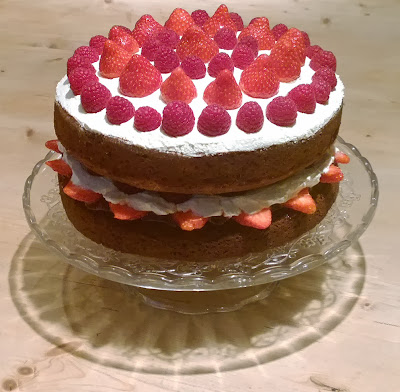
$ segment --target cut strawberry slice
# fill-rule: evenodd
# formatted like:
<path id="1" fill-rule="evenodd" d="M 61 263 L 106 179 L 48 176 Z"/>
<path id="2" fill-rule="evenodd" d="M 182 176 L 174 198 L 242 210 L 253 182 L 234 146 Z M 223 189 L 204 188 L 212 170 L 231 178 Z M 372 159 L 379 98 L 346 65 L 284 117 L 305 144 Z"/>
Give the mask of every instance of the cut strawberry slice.
<path id="1" fill-rule="evenodd" d="M 266 208 L 254 214 L 241 213 L 239 216 L 233 217 L 234 220 L 242 225 L 252 227 L 258 229 L 264 229 L 268 228 L 271 224 L 272 220 L 272 216 L 270 208 Z"/>
<path id="2" fill-rule="evenodd" d="M 49 149 L 58 153 L 62 153 L 61 152 L 58 147 L 58 140 L 56 139 L 54 140 L 50 140 L 45 143 L 45 147 Z"/>
<path id="3" fill-rule="evenodd" d="M 339 167 L 333 164 L 331 164 L 327 173 L 323 173 L 321 176 L 320 181 L 322 183 L 336 183 L 342 181 L 344 177 L 343 173 Z"/>
<path id="4" fill-rule="evenodd" d="M 298 211 L 302 212 L 306 214 L 314 214 L 317 208 L 316 204 L 314 200 L 310 194 L 308 188 L 304 188 L 304 189 L 300 191 L 297 195 L 283 204 L 284 206 L 292 209 Z"/>
<path id="5" fill-rule="evenodd" d="M 127 205 L 118 204 L 114 204 L 110 202 L 109 201 L 109 206 L 114 215 L 114 218 L 121 220 L 136 220 L 141 218 L 148 214 L 148 212 L 146 211 L 139 211 Z"/>
<path id="6" fill-rule="evenodd" d="M 67 185 L 63 188 L 64 193 L 66 194 L 73 199 L 79 201 L 87 203 L 93 203 L 101 199 L 102 195 L 93 191 L 86 189 L 83 188 L 74 184 L 70 181 L 69 181 Z"/>
<path id="7" fill-rule="evenodd" d="M 344 153 L 340 151 L 337 151 L 335 154 L 334 159 L 335 157 L 335 162 L 341 164 L 348 164 L 350 161 L 350 157 Z"/>
<path id="8" fill-rule="evenodd" d="M 64 161 L 61 159 L 56 159 L 58 160 L 54 160 L 45 162 L 46 166 L 47 165 L 59 174 L 67 177 L 71 177 L 72 175 L 72 170 L 68 164 Z"/>
<path id="9" fill-rule="evenodd" d="M 191 211 L 186 211 L 188 212 L 177 212 L 172 215 L 173 219 L 177 222 L 181 229 L 187 231 L 191 231 L 197 229 L 201 229 L 207 223 L 208 219 L 208 218 L 198 216 Z"/>

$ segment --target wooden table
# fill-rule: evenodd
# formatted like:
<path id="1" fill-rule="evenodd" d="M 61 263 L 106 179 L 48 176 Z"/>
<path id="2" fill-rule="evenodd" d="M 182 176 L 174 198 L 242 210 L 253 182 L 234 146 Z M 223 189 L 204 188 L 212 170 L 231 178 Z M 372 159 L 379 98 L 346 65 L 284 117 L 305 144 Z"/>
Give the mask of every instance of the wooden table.
<path id="1" fill-rule="evenodd" d="M 153 309 L 141 304 L 116 284 L 88 275 L 69 267 L 48 251 L 30 234 L 21 206 L 23 184 L 32 167 L 45 153 L 44 142 L 53 137 L 52 110 L 55 85 L 65 72 L 66 61 L 76 47 L 86 43 L 91 36 L 106 33 L 112 24 L 133 25 L 140 15 L 148 12 L 163 23 L 172 9 L 184 4 L 173 0 L 166 6 L 160 1 L 134 2 L 114 0 L 47 1 L 1 0 L 0 5 L 0 116 L 2 127 L 2 142 L 0 146 L 1 174 L 0 310 L 3 326 L 0 331 L 0 390 L 43 391 L 245 391 L 400 391 L 400 265 L 395 249 L 398 240 L 399 132 L 395 124 L 400 107 L 399 86 L 399 28 L 400 5 L 396 0 L 330 1 L 229 1 L 230 9 L 241 14 L 247 24 L 253 16 L 267 15 L 273 25 L 280 22 L 308 31 L 313 42 L 333 51 L 338 59 L 338 70 L 346 86 L 346 102 L 341 131 L 342 137 L 358 146 L 370 160 L 379 178 L 381 193 L 380 203 L 374 221 L 358 243 L 333 262 L 303 275 L 282 282 L 267 301 L 250 305 L 235 313 L 188 316 Z M 212 12 L 219 3 L 209 1 L 201 6 Z M 198 8 L 199 4 L 185 2 L 188 11 Z"/>

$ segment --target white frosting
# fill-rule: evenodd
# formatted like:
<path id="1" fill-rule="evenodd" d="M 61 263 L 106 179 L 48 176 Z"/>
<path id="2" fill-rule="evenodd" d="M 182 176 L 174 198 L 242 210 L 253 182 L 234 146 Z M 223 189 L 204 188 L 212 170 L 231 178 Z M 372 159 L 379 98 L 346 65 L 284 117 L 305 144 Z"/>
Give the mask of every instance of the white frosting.
<path id="1" fill-rule="evenodd" d="M 114 125 L 109 123 L 106 118 L 105 109 L 97 113 L 86 113 L 81 104 L 80 96 L 75 96 L 70 88 L 68 79 L 65 75 L 58 84 L 56 90 L 56 101 L 72 116 L 76 119 L 83 128 L 100 133 L 107 136 L 121 139 L 126 143 L 166 152 L 170 152 L 193 157 L 236 151 L 250 151 L 291 141 L 295 142 L 313 135 L 333 117 L 341 107 L 344 94 L 344 86 L 337 75 L 337 86 L 331 93 L 327 104 L 318 104 L 313 114 L 298 113 L 296 124 L 291 127 L 280 127 L 273 124 L 265 118 L 264 127 L 259 133 L 247 134 L 235 126 L 237 110 L 229 110 L 232 120 L 232 125 L 228 133 L 215 137 L 209 137 L 201 134 L 197 129 L 197 124 L 192 132 L 187 135 L 179 137 L 171 137 L 167 135 L 160 129 L 150 132 L 138 132 L 133 125 L 133 119 L 120 125 Z M 295 81 L 288 83 L 280 83 L 279 94 L 269 99 L 256 99 L 243 94 L 243 103 L 254 100 L 260 104 L 264 112 L 268 103 L 277 96 L 284 96 L 294 87 L 300 84 L 311 83 L 314 72 L 309 66 L 310 60 L 306 57 L 306 63 L 302 68 L 300 77 Z M 203 109 L 207 106 L 203 99 L 203 91 L 214 79 L 207 74 L 205 78 L 193 81 L 196 87 L 198 96 L 190 104 L 195 116 L 196 122 Z M 160 97 L 160 92 L 158 89 L 155 93 L 143 98 L 136 98 L 124 97 L 132 102 L 136 109 L 142 106 L 150 106 L 162 113 L 165 104 Z M 102 77 L 97 73 L 101 82 L 110 90 L 113 96 L 119 95 L 119 78 L 107 79 Z M 241 70 L 235 67 L 234 74 L 236 80 L 240 81 Z M 163 81 L 171 74 L 162 74 Z M 99 62 L 93 64 L 97 71 Z M 259 54 L 268 53 L 270 51 L 260 51 Z M 223 51 L 229 54 L 232 51 Z"/>
<path id="2" fill-rule="evenodd" d="M 124 204 L 141 211 L 151 211 L 158 215 L 164 215 L 171 214 L 177 211 L 186 211 L 190 210 L 200 216 L 207 217 L 222 215 L 228 217 L 239 215 L 242 211 L 252 214 L 277 203 L 283 203 L 295 196 L 301 189 L 314 186 L 319 183 L 321 174 L 328 171 L 330 165 L 333 161 L 334 149 L 326 154 L 321 161 L 297 174 L 275 184 L 254 190 L 240 193 L 234 196 L 210 195 L 196 195 L 184 203 L 176 204 L 167 201 L 155 192 L 147 191 L 129 195 L 119 190 L 110 179 L 89 174 L 80 162 L 68 155 L 63 147 L 59 145 L 63 155 L 62 159 L 71 167 L 73 174 L 71 179 L 74 184 L 101 194 L 107 201 L 117 204 Z"/>

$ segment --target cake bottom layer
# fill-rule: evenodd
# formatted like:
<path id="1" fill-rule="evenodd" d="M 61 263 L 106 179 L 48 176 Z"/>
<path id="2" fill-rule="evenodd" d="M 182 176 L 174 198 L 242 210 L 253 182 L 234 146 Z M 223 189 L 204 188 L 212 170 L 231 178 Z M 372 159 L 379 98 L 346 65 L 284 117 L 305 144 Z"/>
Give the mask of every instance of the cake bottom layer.
<path id="1" fill-rule="evenodd" d="M 124 221 L 115 219 L 109 211 L 91 210 L 86 205 L 67 196 L 62 189 L 65 184 L 65 179 L 59 175 L 61 199 L 68 218 L 78 231 L 95 242 L 119 251 L 144 256 L 175 260 L 210 261 L 226 258 L 239 257 L 255 252 L 262 252 L 293 240 L 316 226 L 326 215 L 333 204 L 338 194 L 339 184 L 326 184 L 320 183 L 309 190 L 317 205 L 317 210 L 314 214 L 309 215 L 278 205 L 272 207 L 272 224 L 267 230 L 260 230 L 249 227 L 243 226 L 233 220 L 229 220 L 222 224 L 209 223 L 202 229 L 189 232 L 185 231 L 174 225 L 158 221 L 146 220 Z"/>

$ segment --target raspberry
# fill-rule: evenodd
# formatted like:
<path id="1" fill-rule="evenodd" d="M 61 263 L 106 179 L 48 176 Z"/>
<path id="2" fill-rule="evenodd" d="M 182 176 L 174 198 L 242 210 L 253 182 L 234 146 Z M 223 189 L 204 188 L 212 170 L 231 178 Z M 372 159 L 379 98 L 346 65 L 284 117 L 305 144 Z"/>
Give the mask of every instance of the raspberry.
<path id="1" fill-rule="evenodd" d="M 227 27 L 223 27 L 217 31 L 214 37 L 215 42 L 216 42 L 220 49 L 233 50 L 237 42 L 236 33 L 231 29 Z"/>
<path id="2" fill-rule="evenodd" d="M 330 86 L 330 87 L 332 91 L 335 87 L 337 83 L 337 79 L 334 71 L 331 69 L 327 67 L 320 67 L 314 74 L 312 78 L 313 81 L 319 78 L 325 80 Z"/>
<path id="3" fill-rule="evenodd" d="M 303 36 L 304 42 L 306 49 L 309 47 L 310 47 L 310 39 L 308 33 L 304 32 L 306 31 L 301 31 L 301 32 Z"/>
<path id="4" fill-rule="evenodd" d="M 87 68 L 91 70 L 91 72 L 95 74 L 96 72 L 95 68 L 93 66 L 88 59 L 79 55 L 75 55 L 71 57 L 70 57 L 67 62 L 67 76 L 68 74 L 68 77 L 72 70 L 79 67 L 83 68 Z"/>
<path id="5" fill-rule="evenodd" d="M 100 83 L 96 81 L 92 81 L 87 83 L 82 89 L 81 94 L 81 102 L 82 106 L 87 113 L 96 113 L 106 108 L 108 102 L 111 98 L 111 92 L 105 86 Z"/>
<path id="6" fill-rule="evenodd" d="M 231 118 L 229 114 L 223 107 L 219 105 L 214 104 L 206 107 L 199 116 L 197 125 L 200 133 L 207 136 L 217 136 L 222 135 L 228 132 L 230 128 L 231 124 Z"/>
<path id="7" fill-rule="evenodd" d="M 96 35 L 90 39 L 89 46 L 96 50 L 99 55 L 101 55 L 103 51 L 104 44 L 107 39 L 107 38 L 101 35 Z"/>
<path id="8" fill-rule="evenodd" d="M 336 58 L 332 52 L 323 50 L 321 51 L 316 53 L 312 58 L 310 63 L 310 67 L 315 71 L 316 71 L 320 68 L 325 67 L 325 66 L 330 68 L 334 71 L 336 71 Z"/>
<path id="9" fill-rule="evenodd" d="M 238 128 L 247 133 L 253 133 L 258 132 L 262 128 L 264 121 L 264 116 L 263 111 L 260 105 L 256 102 L 247 102 L 239 109 L 236 120 L 236 124 Z"/>
<path id="10" fill-rule="evenodd" d="M 324 104 L 329 100 L 330 90 L 331 92 L 331 87 L 328 82 L 321 78 L 315 78 L 317 79 L 313 79 L 313 81 L 311 84 L 314 90 L 316 101 L 317 103 Z"/>
<path id="11" fill-rule="evenodd" d="M 288 95 L 295 103 L 298 111 L 300 112 L 309 114 L 314 113 L 316 106 L 316 101 L 315 94 L 314 90 L 312 86 L 308 84 L 302 84 L 289 91 Z"/>
<path id="12" fill-rule="evenodd" d="M 85 84 L 91 81 L 97 81 L 99 80 L 97 76 L 88 68 L 79 67 L 74 69 L 70 72 L 70 73 L 68 77 L 70 84 L 70 86 L 72 90 L 75 95 L 80 95 L 81 91 Z"/>
<path id="13" fill-rule="evenodd" d="M 188 56 L 190 57 L 186 57 L 186 59 L 182 61 L 181 66 L 181 67 L 188 76 L 192 79 L 201 79 L 205 77 L 206 71 L 206 67 L 204 63 L 199 57 L 195 56 Z"/>
<path id="14" fill-rule="evenodd" d="M 129 121 L 134 115 L 135 109 L 132 103 L 126 99 L 120 96 L 115 96 L 110 99 L 107 104 L 106 109 L 106 113 L 108 121 L 112 124 L 116 124 L 118 125 L 125 122 Z"/>
<path id="15" fill-rule="evenodd" d="M 235 67 L 236 67 L 243 70 L 247 68 L 253 61 L 255 57 L 253 50 L 248 46 L 246 45 L 238 44 L 235 48 L 232 53 L 232 59 Z"/>
<path id="16" fill-rule="evenodd" d="M 288 31 L 288 27 L 284 24 L 277 24 L 272 28 L 272 32 L 274 36 L 276 41 L 278 41 L 280 37 Z"/>
<path id="17" fill-rule="evenodd" d="M 179 66 L 179 59 L 175 51 L 171 48 L 165 47 L 161 47 L 156 53 L 155 57 L 154 66 L 162 73 L 169 73 Z"/>
<path id="18" fill-rule="evenodd" d="M 320 46 L 316 45 L 314 45 L 306 48 L 306 56 L 311 59 L 315 56 L 314 55 L 323 50 Z"/>
<path id="19" fill-rule="evenodd" d="M 74 55 L 78 55 L 82 57 L 87 58 L 90 62 L 91 63 L 98 61 L 99 57 L 97 50 L 89 46 L 82 46 L 80 47 L 79 47 L 75 50 Z"/>
<path id="20" fill-rule="evenodd" d="M 238 31 L 240 31 L 244 28 L 244 24 L 241 16 L 238 14 L 234 12 L 230 12 L 229 14 L 231 18 L 234 22 L 236 26 Z"/>
<path id="21" fill-rule="evenodd" d="M 217 77 L 217 76 L 222 70 L 227 69 L 233 72 L 234 68 L 234 65 L 232 60 L 227 53 L 220 53 L 213 57 L 208 66 L 208 71 L 209 75 L 213 77 Z"/>
<path id="22" fill-rule="evenodd" d="M 159 49 L 163 48 L 164 46 L 160 41 L 155 38 L 151 37 L 145 41 L 142 48 L 141 55 L 147 58 L 148 60 L 153 61 L 155 60 L 156 54 L 157 53 Z"/>
<path id="23" fill-rule="evenodd" d="M 161 123 L 161 115 L 154 109 L 148 106 L 143 106 L 145 107 L 141 107 L 135 111 L 134 126 L 137 130 L 141 132 L 145 132 L 152 131 L 160 127 Z"/>
<path id="24" fill-rule="evenodd" d="M 162 128 L 167 135 L 174 137 L 182 136 L 190 133 L 193 129 L 195 122 L 195 118 L 192 110 L 189 105 L 183 102 L 179 101 L 175 101 L 167 104 L 163 111 Z"/>
<path id="25" fill-rule="evenodd" d="M 177 45 L 179 41 L 179 37 L 177 33 L 174 31 L 170 29 L 165 28 L 159 32 L 155 37 L 161 44 L 170 48 L 175 49 L 176 49 Z"/>
<path id="26" fill-rule="evenodd" d="M 242 44 L 248 46 L 254 53 L 255 58 L 258 54 L 258 43 L 256 39 L 254 37 L 250 36 L 244 36 L 239 40 L 239 44 Z"/>
<path id="27" fill-rule="evenodd" d="M 210 18 L 207 12 L 207 11 L 198 9 L 192 12 L 191 16 L 197 26 L 202 27 Z"/>
<path id="28" fill-rule="evenodd" d="M 281 126 L 292 126 L 296 122 L 297 112 L 297 108 L 295 102 L 289 97 L 276 97 L 267 105 L 266 114 L 269 121 L 276 125 Z"/>

